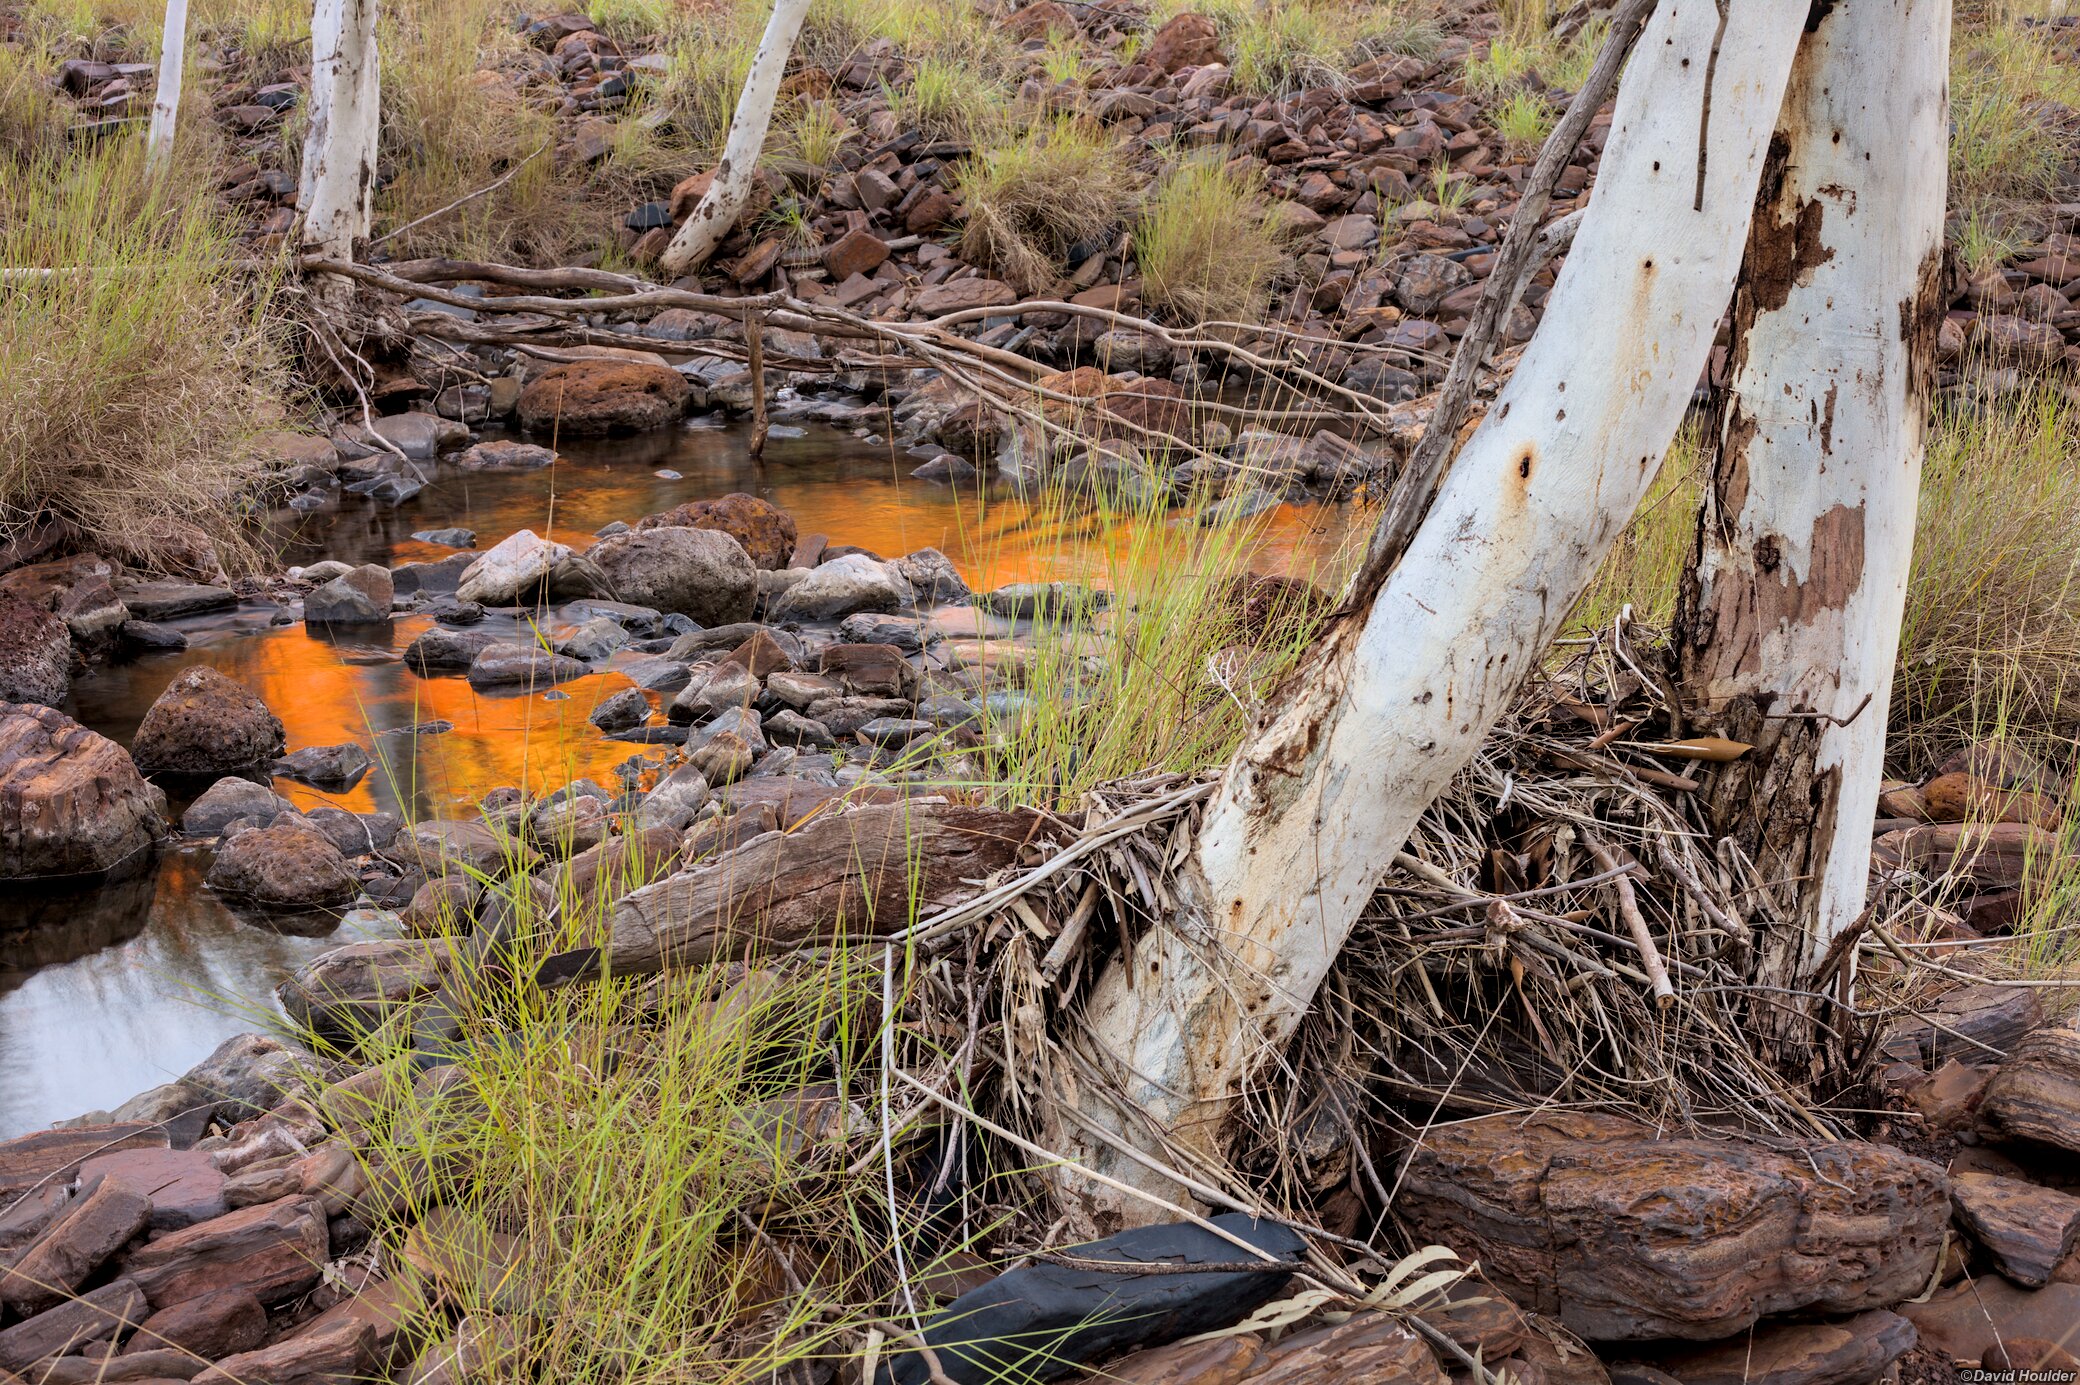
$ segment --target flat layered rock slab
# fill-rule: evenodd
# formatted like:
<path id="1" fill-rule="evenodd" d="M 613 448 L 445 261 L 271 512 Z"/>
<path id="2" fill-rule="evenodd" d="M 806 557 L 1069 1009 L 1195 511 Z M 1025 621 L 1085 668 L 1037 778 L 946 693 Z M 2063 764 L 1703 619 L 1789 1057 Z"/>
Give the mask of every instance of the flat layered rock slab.
<path id="1" fill-rule="evenodd" d="M 2036 1288 L 2046 1284 L 2080 1238 L 2080 1198 L 2020 1179 L 1968 1171 L 1953 1176 L 1952 1197 L 1957 1225 L 1983 1250 L 1998 1273 L 2025 1287 Z"/>
<path id="2" fill-rule="evenodd" d="M 168 580 L 118 585 L 117 592 L 133 618 L 148 621 L 164 621 L 230 609 L 237 605 L 237 593 L 225 587 Z"/>
<path id="3" fill-rule="evenodd" d="M 1977 1362 L 2000 1342 L 2032 1338 L 2047 1341 L 2074 1340 L 2075 1325 L 2080 1323 L 2080 1284 L 2053 1283 L 2041 1289 L 2024 1289 L 1992 1275 L 1964 1281 L 1939 1291 L 1927 1303 L 1901 1303 L 1896 1310 L 1915 1325 L 1924 1343 L 1954 1361 Z"/>
<path id="4" fill-rule="evenodd" d="M 2004 1135 L 2048 1144 L 2067 1151 L 2080 1152 L 2080 1030 L 2069 1026 L 2040 1030 L 2021 1040 L 1990 1082 L 1980 1108 L 1982 1115 Z"/>
<path id="5" fill-rule="evenodd" d="M 144 1290 L 156 1310 L 211 1291 L 234 1286 L 244 1288 L 264 1303 L 278 1302 L 315 1284 L 328 1257 L 329 1237 L 323 1207 L 317 1198 L 299 1196 L 249 1207 L 173 1233 L 133 1251 L 123 1262 L 124 1272 Z"/>
<path id="6" fill-rule="evenodd" d="M 164 1127 L 145 1123 L 123 1123 L 80 1128 L 39 1131 L 0 1143 L 0 1200 L 9 1202 L 35 1185 L 70 1181 L 88 1158 L 115 1150 L 169 1147 Z"/>
<path id="7" fill-rule="evenodd" d="M 1881 1146 L 1855 1142 L 1663 1139 L 1644 1126 L 1612 1116 L 1568 1113 L 1478 1120 L 1434 1130 L 1410 1159 L 1397 1207 L 1416 1236 L 1479 1260 L 1494 1283 L 1518 1303 L 1593 1341 L 1713 1340 L 1734 1335 L 1767 1315 L 1797 1311 L 1851 1313 L 1899 1303 L 1927 1285 L 1950 1218 L 1948 1180 L 1939 1167 Z"/>
<path id="8" fill-rule="evenodd" d="M 1836 1322 L 1769 1324 L 1728 1342 L 1668 1355 L 1654 1363 L 1684 1385 L 1858 1385 L 1878 1379 L 1892 1363 L 1914 1348 L 1920 1338 L 1912 1322 L 1894 1312 L 1879 1310 Z"/>

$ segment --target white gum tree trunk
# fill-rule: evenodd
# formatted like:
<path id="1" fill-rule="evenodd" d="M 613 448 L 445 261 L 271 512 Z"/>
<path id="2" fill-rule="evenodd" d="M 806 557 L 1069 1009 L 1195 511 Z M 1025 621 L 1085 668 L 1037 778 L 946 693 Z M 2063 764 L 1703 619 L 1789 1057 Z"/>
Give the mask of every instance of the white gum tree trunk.
<path id="1" fill-rule="evenodd" d="M 188 8 L 187 0 L 167 0 L 154 98 L 147 138 L 147 167 L 155 175 L 163 173 L 169 164 L 172 154 L 183 85 Z"/>
<path id="2" fill-rule="evenodd" d="M 1840 0 L 1822 13 L 1801 47 L 1750 232 L 1731 322 L 1731 370 L 1677 631 L 1685 701 L 1755 751 L 1716 774 L 1707 802 L 1715 827 L 1741 845 L 1777 887 L 1764 976 L 1795 985 L 1817 954 L 1862 912 L 1898 638 L 1909 574 L 1935 339 L 1943 308 L 1940 288 L 1946 169 L 1949 0 Z"/>
<path id="3" fill-rule="evenodd" d="M 1425 807 L 1467 761 L 1529 674 L 1645 493 L 1679 424 L 1737 277 L 1743 241 L 1809 0 L 1739 0 L 1722 16 L 1707 0 L 1664 0 L 1633 50 L 1591 205 L 1538 332 L 1512 377 L 1456 459 L 1421 529 L 1366 611 L 1343 621 L 1231 763 L 1180 880 L 1192 906 L 1142 938 L 1095 986 L 1085 1012 L 1084 1055 L 1125 1093 L 1124 1106 L 1080 1081 L 1060 1140 L 1067 1152 L 1110 1178 L 1176 1198 L 1179 1188 L 1118 1150 L 1125 1144 L 1184 1164 L 1221 1149 L 1239 1090 L 1288 1040 L 1385 870 Z M 1149 1206 L 1071 1174 L 1066 1189 L 1097 1229 L 1148 1219 Z"/>
<path id="4" fill-rule="evenodd" d="M 376 34 L 377 0 L 316 0 L 312 22 L 312 73 L 307 132 L 302 159 L 298 201 L 303 220 L 302 243 L 305 250 L 341 260 L 353 260 L 355 243 L 369 235 L 378 153 L 380 76 Z"/>
<path id="5" fill-rule="evenodd" d="M 785 69 L 812 0 L 776 0 L 754 57 L 732 119 L 722 154 L 707 192 L 673 237 L 660 259 L 661 268 L 673 275 L 684 274 L 705 264 L 736 222 L 750 196 Z"/>

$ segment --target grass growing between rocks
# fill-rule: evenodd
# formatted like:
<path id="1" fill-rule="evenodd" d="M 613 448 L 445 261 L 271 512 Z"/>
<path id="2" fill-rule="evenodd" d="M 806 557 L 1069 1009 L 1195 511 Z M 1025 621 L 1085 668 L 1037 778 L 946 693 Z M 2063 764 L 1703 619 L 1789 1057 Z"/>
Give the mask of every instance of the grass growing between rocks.
<path id="1" fill-rule="evenodd" d="M 1157 26 L 1181 13 L 1199 13 L 1215 21 L 1239 90 L 1265 96 L 1285 95 L 1309 87 L 1340 87 L 1346 83 L 1348 67 L 1391 52 L 1426 57 L 1437 49 L 1444 35 L 1437 8 L 1420 0 L 1162 0 L 1151 10 L 1150 25 Z"/>
<path id="2" fill-rule="evenodd" d="M 1110 241 L 1123 226 L 1140 183 L 1123 150 L 1099 125 L 1063 117 L 1031 128 L 1016 139 L 981 150 L 963 169 L 958 186 L 967 207 L 961 244 L 962 257 L 988 266 L 1023 293 L 1037 293 L 1054 284 L 1072 248 Z"/>
<path id="3" fill-rule="evenodd" d="M 1234 752 L 1258 708 L 1300 661 L 1320 631 L 1330 603 L 1319 595 L 1339 585 L 1346 553 L 1289 580 L 1253 577 L 1263 564 L 1261 520 L 1225 517 L 1201 524 L 1192 503 L 1171 511 L 1164 496 L 1145 490 L 1136 498 L 1097 494 L 1101 482 L 1053 490 L 1037 502 L 1041 522 L 1088 556 L 1076 579 L 1102 592 L 1108 604 L 1100 611 L 1071 599 L 1039 612 L 1023 647 L 1004 646 L 1005 661 L 1018 669 L 1016 698 L 986 721 L 993 793 L 1001 802 L 1069 808 L 1106 781 L 1151 773 L 1191 773 L 1218 767 Z"/>
<path id="4" fill-rule="evenodd" d="M 2080 108 L 2080 74 L 2054 47 L 2064 30 L 2028 24 L 2015 7 L 1995 6 L 1980 24 L 1960 23 L 1953 32 L 1951 75 L 1950 201 L 1953 238 L 1974 270 L 1996 266 L 2031 232 L 2029 206 L 2050 197 L 2080 148 L 2073 111 Z"/>
<path id="5" fill-rule="evenodd" d="M 1250 319 L 1263 309 L 1272 280 L 1288 267 L 1287 243 L 1260 180 L 1211 161 L 1191 160 L 1180 164 L 1161 177 L 1137 225 L 1134 242 L 1142 274 L 1144 300 L 1159 312 L 1185 322 Z"/>
<path id="6" fill-rule="evenodd" d="M 205 173 L 186 167 L 158 183 L 145 178 L 141 139 L 59 161 L 0 162 L 0 264 L 64 270 L 9 288 L 9 311 L 0 317 L 0 534 L 49 515 L 71 521 L 98 547 L 150 561 L 179 522 L 200 526 L 229 554 L 242 550 L 240 498 L 259 474 L 246 437 L 280 416 L 286 381 L 268 319 L 266 281 L 233 266 L 241 251 L 208 202 L 183 192 Z"/>

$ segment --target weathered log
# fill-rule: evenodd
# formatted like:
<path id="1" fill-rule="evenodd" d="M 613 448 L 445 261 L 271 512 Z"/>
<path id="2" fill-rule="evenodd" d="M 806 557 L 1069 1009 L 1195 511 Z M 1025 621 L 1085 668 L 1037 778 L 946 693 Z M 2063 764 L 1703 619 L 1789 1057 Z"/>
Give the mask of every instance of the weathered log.
<path id="1" fill-rule="evenodd" d="M 550 958 L 538 977 L 546 985 L 606 970 L 626 974 L 749 956 L 810 941 L 883 936 L 907 926 L 917 915 L 956 901 L 981 878 L 1013 862 L 1021 846 L 1037 837 L 1041 821 L 1037 815 L 938 803 L 896 803 L 818 814 L 792 831 L 767 833 L 729 852 L 713 863 L 654 883 L 625 896 L 610 913 L 600 947 Z"/>

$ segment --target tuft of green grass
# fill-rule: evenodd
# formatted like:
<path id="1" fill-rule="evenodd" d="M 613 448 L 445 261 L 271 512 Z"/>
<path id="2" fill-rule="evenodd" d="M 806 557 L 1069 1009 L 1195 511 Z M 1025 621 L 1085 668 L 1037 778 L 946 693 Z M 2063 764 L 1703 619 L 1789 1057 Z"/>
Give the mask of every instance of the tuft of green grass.
<path id="1" fill-rule="evenodd" d="M 1977 228 L 1976 241 L 1967 248 L 1984 257 L 1997 238 L 2020 237 L 2035 227 L 2037 204 L 2051 197 L 2080 152 L 2075 112 L 2080 110 L 2080 70 L 2054 48 L 2059 29 L 2025 24 L 2016 16 L 1995 13 L 1984 25 L 1954 31 L 1950 87 L 1950 195 L 1954 228 Z"/>
<path id="2" fill-rule="evenodd" d="M 71 520 L 98 546 L 137 554 L 148 564 L 181 526 L 198 525 L 229 556 L 243 551 L 242 500 L 260 476 L 249 435 L 280 414 L 287 382 L 269 320 L 269 282 L 236 265 L 243 253 L 209 198 L 188 196 L 188 189 L 215 183 L 192 170 L 159 181 L 145 177 L 142 141 L 134 138 L 52 160 L 0 161 L 0 264 L 61 271 L 8 287 L 8 311 L 0 316 L 0 538 L 50 516 Z"/>
<path id="3" fill-rule="evenodd" d="M 1350 66 L 1392 52 L 1424 57 L 1435 51 L 1444 36 L 1438 8 L 1426 0 L 1158 0 L 1149 17 L 1153 28 L 1182 13 L 1199 13 L 1215 21 L 1238 88 L 1263 96 L 1285 95 L 1308 87 L 1340 87 Z"/>
<path id="4" fill-rule="evenodd" d="M 1504 34 L 1492 39 L 1483 53 L 1466 59 L 1464 72 L 1467 91 L 1483 100 L 1493 100 L 1518 87 L 1532 76 L 1537 60 L 1537 51 L 1532 45 Z"/>
<path id="5" fill-rule="evenodd" d="M 1050 30 L 1046 47 L 1041 55 L 1041 70 L 1049 82 L 1058 85 L 1082 85 L 1092 65 L 1079 36 Z"/>
<path id="6" fill-rule="evenodd" d="M 1124 224 L 1140 183 L 1120 146 L 1100 125 L 1065 117 L 1032 126 L 1015 139 L 984 148 L 961 167 L 958 184 L 967 212 L 960 250 L 966 260 L 985 265 L 1023 292 L 1038 292 L 1057 280 L 1070 247 L 1115 235 Z"/>
<path id="7" fill-rule="evenodd" d="M 1556 120 L 1552 105 L 1543 97 L 1527 90 L 1517 90 L 1506 97 L 1494 110 L 1492 117 L 1495 128 L 1511 154 L 1520 157 L 1534 152 L 1544 143 Z"/>
<path id="8" fill-rule="evenodd" d="M 66 111 L 52 91 L 49 80 L 22 46 L 0 43 L 0 159 L 11 158 L 21 160 L 54 157 L 63 151 L 68 121 Z"/>
<path id="9" fill-rule="evenodd" d="M 907 127 L 917 129 L 930 139 L 981 142 L 1000 130 L 1008 114 L 1009 93 L 1001 81 L 983 69 L 950 57 L 931 55 L 917 59 L 900 87 L 884 90 L 889 105 Z"/>
<path id="10" fill-rule="evenodd" d="M 1211 161 L 1192 160 L 1175 167 L 1159 181 L 1136 227 L 1135 243 L 1146 302 L 1179 320 L 1247 319 L 1261 312 L 1271 282 L 1288 264 L 1287 248 L 1260 180 Z"/>

